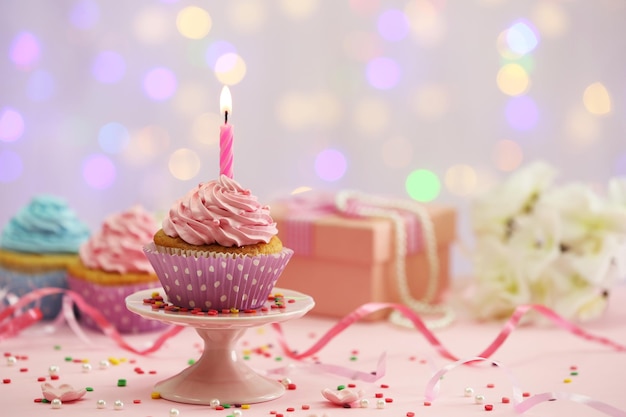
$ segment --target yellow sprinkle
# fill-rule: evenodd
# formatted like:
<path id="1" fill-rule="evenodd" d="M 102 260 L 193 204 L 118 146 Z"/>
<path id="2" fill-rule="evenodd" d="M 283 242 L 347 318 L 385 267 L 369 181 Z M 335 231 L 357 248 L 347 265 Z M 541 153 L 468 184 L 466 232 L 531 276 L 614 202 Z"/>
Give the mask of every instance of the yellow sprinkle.
<path id="1" fill-rule="evenodd" d="M 127 362 L 127 358 L 120 358 L 120 360 L 119 358 L 120 362 L 125 363 L 123 362 Z"/>
<path id="2" fill-rule="evenodd" d="M 160 295 L 159 292 L 152 292 L 151 297 L 154 298 L 158 297 Z"/>
<path id="3" fill-rule="evenodd" d="M 235 308 L 231 308 L 230 311 L 230 312 L 234 314 L 239 313 L 239 310 Z"/>
<path id="4" fill-rule="evenodd" d="M 161 398 L 160 393 L 155 391 L 151 393 L 151 398 L 154 399 L 159 399 Z"/>
<path id="5" fill-rule="evenodd" d="M 573 381 L 569 378 L 566 378 L 562 381 L 565 383 L 570 383 Z"/>
<path id="6" fill-rule="evenodd" d="M 116 358 L 112 357 L 109 357 L 108 360 L 112 365 L 119 365 L 120 361 Z"/>
<path id="7" fill-rule="evenodd" d="M 278 293 L 274 294 L 274 297 L 277 298 L 282 298 L 283 296 L 283 294 L 281 293 Z"/>
<path id="8" fill-rule="evenodd" d="M 242 404 L 241 407 L 243 409 L 249 409 L 250 407 L 250 405 L 248 404 Z"/>
<path id="9" fill-rule="evenodd" d="M 250 349 L 246 349 L 242 351 L 243 355 L 249 355 L 253 352 Z"/>
<path id="10" fill-rule="evenodd" d="M 89 360 L 87 359 L 82 359 L 82 361 L 80 362 L 85 363 L 89 363 Z"/>

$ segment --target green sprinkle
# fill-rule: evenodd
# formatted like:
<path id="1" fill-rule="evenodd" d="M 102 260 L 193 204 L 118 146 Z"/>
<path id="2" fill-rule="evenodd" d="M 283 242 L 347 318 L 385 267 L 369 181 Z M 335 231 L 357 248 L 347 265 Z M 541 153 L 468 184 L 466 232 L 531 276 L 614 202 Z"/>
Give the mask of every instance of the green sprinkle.
<path id="1" fill-rule="evenodd" d="M 43 398 L 41 402 L 44 403 L 49 403 L 50 401 L 45 398 Z"/>
<path id="2" fill-rule="evenodd" d="M 119 379 L 117 383 L 117 386 L 120 387 L 125 387 L 127 382 L 126 379 Z"/>
<path id="3" fill-rule="evenodd" d="M 61 350 L 61 346 L 59 345 L 54 345 L 54 350 Z"/>
<path id="4" fill-rule="evenodd" d="M 355 356 L 351 356 L 350 359 L 350 361 L 356 361 L 357 359 L 357 357 Z"/>
<path id="5" fill-rule="evenodd" d="M 248 355 L 244 356 L 243 357 L 244 360 L 249 360 L 250 358 L 250 356 L 246 356 Z"/>
<path id="6" fill-rule="evenodd" d="M 576 371 L 574 371 L 569 374 L 573 376 L 579 375 L 578 374 L 578 372 Z"/>
<path id="7" fill-rule="evenodd" d="M 222 406 L 226 409 L 227 409 L 231 408 L 231 405 L 229 404 L 222 404 Z"/>
<path id="8" fill-rule="evenodd" d="M 282 357 L 278 356 L 276 358 L 275 356 L 275 361 L 282 361 L 283 359 Z"/>
<path id="9" fill-rule="evenodd" d="M 196 362 L 195 361 L 194 359 L 189 359 L 187 363 L 189 364 L 187 365 L 192 365 Z"/>
<path id="10" fill-rule="evenodd" d="M 71 362 L 73 359 L 74 358 L 67 356 L 69 357 L 65 357 L 64 360 L 67 362 Z"/>
<path id="11" fill-rule="evenodd" d="M 342 390 L 346 388 L 345 385 L 338 385 L 337 388 L 337 390 Z"/>
<path id="12" fill-rule="evenodd" d="M 92 392 L 94 389 L 91 387 L 86 387 L 85 390 L 89 392 Z"/>

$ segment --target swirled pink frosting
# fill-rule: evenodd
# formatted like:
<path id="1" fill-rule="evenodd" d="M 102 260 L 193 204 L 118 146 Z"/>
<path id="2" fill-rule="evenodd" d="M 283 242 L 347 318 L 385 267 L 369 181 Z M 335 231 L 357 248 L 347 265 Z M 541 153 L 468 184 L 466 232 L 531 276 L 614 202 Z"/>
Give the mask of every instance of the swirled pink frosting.
<path id="1" fill-rule="evenodd" d="M 155 218 L 141 206 L 137 205 L 125 211 L 109 216 L 104 222 L 100 231 L 89 238 L 79 249 L 79 256 L 84 265 L 92 269 L 100 269 L 108 272 L 131 273 L 155 273 L 143 250 L 143 246 L 151 241 L 155 232 L 158 228 L 158 224 Z"/>
<path id="2" fill-rule="evenodd" d="M 193 245 L 219 244 L 226 247 L 250 245 L 262 242 L 266 243 L 277 234 L 277 227 L 270 214 L 269 207 L 260 204 L 255 196 L 248 190 L 243 188 L 234 180 L 222 174 L 218 180 L 201 183 L 173 205 L 162 224 L 163 231 L 170 237 L 179 237 L 186 242 Z"/>

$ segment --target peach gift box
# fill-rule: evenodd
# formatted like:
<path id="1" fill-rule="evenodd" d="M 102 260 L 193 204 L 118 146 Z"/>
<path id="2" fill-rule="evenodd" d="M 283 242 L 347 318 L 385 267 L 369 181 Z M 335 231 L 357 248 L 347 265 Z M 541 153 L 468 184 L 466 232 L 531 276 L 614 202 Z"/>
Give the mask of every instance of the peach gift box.
<path id="1" fill-rule="evenodd" d="M 395 254 L 395 233 L 392 220 L 388 218 L 347 215 L 327 207 L 325 210 L 309 209 L 301 203 L 294 205 L 288 200 L 279 200 L 271 204 L 272 216 L 277 223 L 280 237 L 284 245 L 295 250 L 293 257 L 281 276 L 278 285 L 282 288 L 292 289 L 313 296 L 316 304 L 310 314 L 339 318 L 344 316 L 364 303 L 373 302 L 387 302 L 400 303 L 401 299 L 396 279 Z M 407 254 L 405 260 L 408 287 L 413 298 L 422 299 L 427 291 L 430 269 L 421 226 L 416 215 L 405 211 L 405 225 L 407 233 Z M 450 247 L 456 236 L 456 211 L 451 207 L 425 205 L 426 210 L 433 224 L 439 270 L 437 291 L 435 301 L 440 300 L 449 283 L 450 261 Z M 374 319 L 384 318 L 388 313 L 374 314 L 367 318 Z"/>

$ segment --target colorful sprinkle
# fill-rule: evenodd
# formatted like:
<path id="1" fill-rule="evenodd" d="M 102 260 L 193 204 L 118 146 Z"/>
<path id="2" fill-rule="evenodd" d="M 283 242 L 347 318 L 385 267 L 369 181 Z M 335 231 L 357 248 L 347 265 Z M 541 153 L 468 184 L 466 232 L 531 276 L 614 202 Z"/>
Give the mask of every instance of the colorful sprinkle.
<path id="1" fill-rule="evenodd" d="M 493 405 L 491 404 L 485 404 L 484 407 L 485 410 L 488 411 L 492 411 L 493 409 Z"/>

